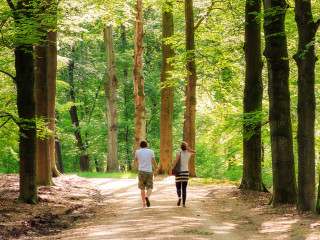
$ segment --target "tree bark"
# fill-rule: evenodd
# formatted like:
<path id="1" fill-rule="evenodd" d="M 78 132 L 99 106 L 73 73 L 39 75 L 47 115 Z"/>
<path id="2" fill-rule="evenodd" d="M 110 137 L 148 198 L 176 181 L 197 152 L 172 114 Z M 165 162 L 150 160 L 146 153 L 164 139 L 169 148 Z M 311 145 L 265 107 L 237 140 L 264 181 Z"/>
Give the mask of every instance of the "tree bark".
<path id="1" fill-rule="evenodd" d="M 143 39 L 144 35 L 143 28 L 143 21 L 142 0 L 137 0 L 135 6 L 136 9 L 134 25 L 134 58 L 133 69 L 134 87 L 135 109 L 135 115 L 134 119 L 135 121 L 135 125 L 134 148 L 136 152 L 140 147 L 140 141 L 146 139 L 146 111 L 145 102 L 144 83 L 145 79 L 143 75 Z M 137 164 L 135 164 L 134 170 L 135 172 L 137 168 Z"/>
<path id="2" fill-rule="evenodd" d="M 285 17 L 287 5 L 286 0 L 264 0 L 265 16 L 264 22 L 265 38 L 265 50 L 264 54 L 267 58 L 268 72 L 269 115 L 271 138 L 271 145 L 273 172 L 273 204 L 292 204 L 296 203 L 296 186 L 295 171 L 293 151 L 292 128 L 291 124 L 290 107 L 289 74 L 289 66 L 285 28 Z"/>
<path id="3" fill-rule="evenodd" d="M 49 110 L 48 105 L 48 54 L 47 35 L 44 29 L 41 29 L 40 32 L 42 32 L 43 36 L 38 44 L 35 48 L 35 64 L 36 68 L 35 73 L 35 86 L 36 108 L 36 116 L 47 128 L 49 123 L 48 118 L 49 118 L 48 111 Z M 52 185 L 52 180 L 50 160 L 49 149 L 49 137 L 46 132 L 41 132 L 37 139 L 37 162 L 36 166 L 37 172 L 37 185 L 41 185 L 44 186 L 48 185 Z M 43 131 L 43 129 L 39 128 L 38 127 L 38 131 Z"/>
<path id="4" fill-rule="evenodd" d="M 197 80 L 195 58 L 194 30 L 193 2 L 193 0 L 185 0 L 185 10 L 186 32 L 186 47 L 187 57 L 186 61 L 187 75 L 186 100 L 186 107 L 184 129 L 184 141 L 186 141 L 190 147 L 190 148 L 195 149 L 195 124 L 196 102 L 196 86 Z M 195 162 L 194 156 L 189 161 L 189 173 L 190 177 L 196 177 Z"/>
<path id="5" fill-rule="evenodd" d="M 79 151 L 80 151 L 80 167 L 81 171 L 90 171 L 89 159 L 89 155 L 88 155 L 86 150 L 87 150 L 82 141 L 82 138 L 80 130 L 80 126 L 77 113 L 77 109 L 75 105 L 73 105 L 69 110 L 70 115 L 72 122 L 74 125 L 74 132 L 76 139 Z M 74 69 L 74 62 L 73 60 L 69 63 L 69 67 L 70 87 L 70 94 L 71 100 L 72 100 L 74 104 L 76 102 L 75 98 L 74 87 L 73 73 Z M 72 49 L 72 52 L 74 52 L 74 49 Z"/>
<path id="6" fill-rule="evenodd" d="M 298 153 L 298 201 L 297 206 L 299 210 L 306 211 L 314 211 L 316 202 L 315 193 L 315 138 L 314 134 L 315 128 L 315 91 L 314 87 L 315 81 L 315 64 L 317 60 L 315 53 L 315 49 L 314 45 L 315 37 L 319 24 L 314 22 L 311 9 L 311 0 L 295 0 L 295 19 L 297 23 L 299 40 L 298 47 L 298 51 L 294 56 L 298 69 L 298 129 L 297 133 Z"/>
<path id="7" fill-rule="evenodd" d="M 241 184 L 239 188 L 257 191 L 267 191 L 262 181 L 261 156 L 262 158 L 261 149 L 261 120 L 258 122 L 253 122 L 252 118 L 256 118 L 255 116 L 260 114 L 262 110 L 263 85 L 262 82 L 262 69 L 263 65 L 261 53 L 261 21 L 256 19 L 256 15 L 261 13 L 261 0 L 247 0 L 246 3 L 245 17 L 246 21 L 245 28 L 245 42 L 244 46 L 246 65 L 246 72 L 244 93 L 243 106 L 244 119 L 243 130 L 243 175 Z"/>
<path id="8" fill-rule="evenodd" d="M 17 94 L 17 105 L 19 117 L 21 120 L 19 124 L 20 128 L 19 156 L 20 158 L 20 190 L 19 199 L 26 203 L 34 204 L 38 202 L 36 179 L 36 139 L 35 108 L 34 85 L 35 79 L 34 70 L 33 47 L 32 45 L 21 45 L 15 49 L 15 64 L 16 72 Z"/>
<path id="9" fill-rule="evenodd" d="M 49 128 L 52 132 L 49 138 L 49 146 L 50 158 L 52 177 L 58 177 L 61 173 L 58 171 L 55 160 L 55 141 L 56 143 L 55 136 L 55 110 L 56 88 L 56 84 L 57 62 L 57 31 L 56 27 L 57 21 L 57 4 L 55 1 L 51 1 L 54 6 L 52 6 L 53 10 L 54 20 L 53 29 L 48 31 L 48 95 L 49 101 L 48 105 L 49 109 L 48 111 L 49 121 Z"/>
<path id="10" fill-rule="evenodd" d="M 108 132 L 108 151 L 107 168 L 107 172 L 119 172 L 118 153 L 118 122 L 117 107 L 116 94 L 117 90 L 118 80 L 116 76 L 116 68 L 114 52 L 114 46 L 112 33 L 112 29 L 111 25 L 104 29 L 104 38 L 106 51 L 107 61 L 107 67 L 106 80 L 104 84 L 105 94 L 106 94 L 107 108 Z"/>
<path id="11" fill-rule="evenodd" d="M 162 62 L 161 81 L 162 85 L 161 94 L 161 103 L 160 126 L 160 152 L 158 172 L 160 174 L 168 173 L 172 163 L 173 155 L 173 141 L 172 135 L 174 95 L 174 84 L 171 79 L 172 75 L 170 72 L 174 69 L 173 62 L 167 61 L 175 55 L 175 54 L 171 44 L 166 43 L 167 39 L 173 36 L 174 32 L 173 13 L 173 7 L 172 0 L 166 0 L 163 7 L 162 14 L 162 32 L 163 36 L 162 45 Z"/>
<path id="12" fill-rule="evenodd" d="M 57 135 L 55 135 L 55 145 L 54 143 L 55 148 L 55 152 L 57 160 L 58 165 L 58 169 L 59 173 L 64 173 L 64 168 L 62 156 L 61 146 L 60 141 Z M 59 116 L 57 111 L 55 112 L 56 120 L 60 119 L 59 118 Z M 55 126 L 57 125 L 57 121 L 55 121 Z"/>
<path id="13" fill-rule="evenodd" d="M 58 138 L 56 138 L 55 141 L 55 150 L 57 158 L 58 166 L 58 170 L 60 173 L 64 173 L 64 167 L 63 163 L 62 156 L 61 146 Z"/>
<path id="14" fill-rule="evenodd" d="M 319 180 L 318 189 L 317 199 L 316 206 L 316 212 L 319 216 L 320 214 L 320 181 Z M 320 180 L 320 173 L 319 175 L 319 178 Z"/>

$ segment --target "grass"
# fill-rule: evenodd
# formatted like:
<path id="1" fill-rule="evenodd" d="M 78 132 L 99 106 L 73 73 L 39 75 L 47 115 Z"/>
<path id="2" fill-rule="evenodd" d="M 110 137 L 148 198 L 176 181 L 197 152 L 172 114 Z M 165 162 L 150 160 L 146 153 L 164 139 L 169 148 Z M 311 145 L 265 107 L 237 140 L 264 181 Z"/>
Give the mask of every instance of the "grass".
<path id="1" fill-rule="evenodd" d="M 131 178 L 136 178 L 137 176 L 137 174 L 135 173 L 128 173 L 130 172 L 125 173 L 113 172 L 115 173 L 97 172 L 79 172 L 75 174 L 79 175 L 77 176 L 88 178 L 122 178 L 126 179 Z"/>
<path id="2" fill-rule="evenodd" d="M 184 233 L 191 233 L 201 235 L 213 235 L 213 233 L 211 232 L 203 232 L 196 230 L 185 230 Z"/>

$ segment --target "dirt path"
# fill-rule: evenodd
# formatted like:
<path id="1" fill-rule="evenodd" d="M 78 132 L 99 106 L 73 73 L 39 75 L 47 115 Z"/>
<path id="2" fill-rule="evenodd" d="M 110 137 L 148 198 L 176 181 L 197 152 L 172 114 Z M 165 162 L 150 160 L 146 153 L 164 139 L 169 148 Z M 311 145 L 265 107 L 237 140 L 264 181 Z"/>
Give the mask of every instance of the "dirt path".
<path id="1" fill-rule="evenodd" d="M 48 236 L 36 239 L 109 239 L 213 239 L 221 240 L 262 239 L 306 239 L 311 240 L 320 238 L 320 228 L 317 224 L 320 220 L 318 216 L 302 215 L 297 215 L 291 210 L 280 212 L 273 208 L 258 206 L 260 204 L 240 201 L 241 192 L 232 187 L 207 186 L 207 187 L 188 186 L 187 208 L 176 207 L 176 196 L 173 176 L 165 178 L 157 178 L 154 184 L 154 190 L 150 200 L 151 208 L 143 208 L 136 179 L 89 179 L 92 184 L 100 189 L 102 195 L 105 200 L 99 211 L 94 217 L 78 223 L 71 229 L 54 236 Z"/>

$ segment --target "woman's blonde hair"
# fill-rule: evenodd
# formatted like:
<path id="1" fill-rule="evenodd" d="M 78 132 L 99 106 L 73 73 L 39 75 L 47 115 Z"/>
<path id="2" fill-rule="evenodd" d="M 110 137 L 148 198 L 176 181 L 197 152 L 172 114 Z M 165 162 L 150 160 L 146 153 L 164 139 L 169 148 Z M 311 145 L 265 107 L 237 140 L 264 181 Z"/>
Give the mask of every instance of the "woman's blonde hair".
<path id="1" fill-rule="evenodd" d="M 180 147 L 183 151 L 187 150 L 187 148 L 188 144 L 186 142 L 182 142 L 180 146 Z"/>

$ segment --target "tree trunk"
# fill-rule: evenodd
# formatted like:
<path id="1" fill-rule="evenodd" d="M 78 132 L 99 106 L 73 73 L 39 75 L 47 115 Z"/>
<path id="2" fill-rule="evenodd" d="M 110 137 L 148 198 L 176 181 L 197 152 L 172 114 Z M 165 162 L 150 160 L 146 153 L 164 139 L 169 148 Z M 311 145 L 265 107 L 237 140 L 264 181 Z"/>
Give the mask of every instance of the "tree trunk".
<path id="1" fill-rule="evenodd" d="M 298 67 L 298 129 L 297 133 L 298 153 L 298 209 L 304 211 L 314 211 L 316 202 L 315 193 L 315 138 L 314 134 L 315 128 L 315 92 L 314 88 L 315 80 L 315 68 L 316 58 L 314 45 L 315 37 L 318 27 L 317 23 L 314 23 L 311 8 L 311 0 L 295 0 L 295 18 L 297 23 L 299 39 L 298 50 L 294 57 Z"/>
<path id="2" fill-rule="evenodd" d="M 19 199 L 26 203 L 34 204 L 38 202 L 36 179 L 36 139 L 35 108 L 34 85 L 35 79 L 34 70 L 33 47 L 32 45 L 21 45 L 15 49 L 15 64 L 16 72 L 17 94 L 17 105 L 20 122 L 20 141 L 19 146 L 20 168 L 20 192 Z"/>
<path id="3" fill-rule="evenodd" d="M 61 147 L 59 138 L 55 135 L 55 145 L 54 143 L 55 148 L 55 152 L 57 160 L 58 165 L 58 169 L 59 173 L 64 173 L 64 169 L 62 155 Z M 57 111 L 55 111 L 55 115 L 57 120 L 59 119 L 59 116 Z M 55 121 L 55 126 L 57 125 L 57 121 Z"/>
<path id="4" fill-rule="evenodd" d="M 131 82 L 130 80 L 129 82 L 129 73 L 128 68 L 129 68 L 127 63 L 126 63 L 124 64 L 123 64 L 124 88 L 123 87 L 124 94 L 123 92 L 124 98 L 124 102 L 126 107 L 125 110 L 125 121 L 129 122 L 131 118 L 129 114 L 128 103 L 132 102 L 131 101 L 130 97 L 129 97 L 132 91 Z M 130 171 L 132 170 L 132 150 L 128 143 L 131 137 L 129 128 L 130 129 L 128 124 L 126 124 L 125 129 L 125 135 L 126 149 L 126 153 L 127 157 L 126 158 L 127 166 L 127 170 Z M 124 25 L 121 25 L 121 29 L 122 49 L 124 49 L 125 50 L 128 44 L 127 41 L 126 33 Z"/>
<path id="5" fill-rule="evenodd" d="M 144 78 L 142 69 L 143 67 L 143 39 L 144 35 L 143 31 L 142 0 L 137 0 L 135 6 L 136 9 L 134 25 L 134 58 L 133 69 L 134 87 L 135 109 L 135 115 L 134 119 L 135 121 L 135 125 L 134 148 L 136 152 L 140 147 L 139 145 L 141 140 L 144 140 L 146 137 L 146 111 L 145 102 L 144 83 L 145 79 Z M 137 164 L 135 164 L 134 170 L 135 172 L 137 168 Z"/>
<path id="6" fill-rule="evenodd" d="M 79 151 L 80 151 L 80 167 L 81 171 L 90 171 L 89 159 L 89 155 L 87 153 L 86 148 L 83 143 L 80 130 L 80 126 L 77 113 L 77 109 L 75 105 L 73 105 L 69 110 L 70 115 L 72 122 L 74 125 L 74 132 L 76 139 Z M 73 60 L 69 63 L 69 67 L 70 87 L 70 94 L 71 100 L 75 103 L 74 85 L 73 76 L 74 65 L 74 61 Z M 74 52 L 74 49 L 72 49 L 72 52 Z"/>
<path id="7" fill-rule="evenodd" d="M 128 106 L 129 101 L 130 103 L 130 98 L 127 98 L 129 97 L 132 90 L 132 86 L 130 88 L 131 82 L 128 81 L 129 77 L 129 72 L 128 68 L 129 68 L 127 63 L 126 62 L 123 66 L 124 87 L 123 92 L 124 90 L 124 100 L 125 106 Z M 130 171 L 132 170 L 132 151 L 128 144 L 126 144 L 127 162 L 127 170 Z M 126 45 L 127 47 L 127 37 L 126 33 L 125 28 L 122 24 L 121 27 L 121 37 L 124 50 Z M 129 125 L 126 125 L 125 130 L 125 135 L 126 143 L 129 143 L 130 135 Z M 130 121 L 131 117 L 130 118 L 128 107 L 126 107 L 125 110 L 125 119 L 126 121 Z"/>
<path id="8" fill-rule="evenodd" d="M 56 83 L 57 61 L 57 36 L 56 25 L 55 25 L 53 30 L 48 31 L 48 61 L 49 59 L 48 66 L 48 89 L 49 101 L 48 105 L 49 109 L 48 113 L 49 117 L 49 128 L 52 132 L 49 139 L 50 162 L 51 167 L 52 177 L 59 177 L 60 173 L 57 168 L 55 160 L 55 110 L 56 88 Z M 55 22 L 56 23 L 56 5 L 54 8 Z"/>
<path id="9" fill-rule="evenodd" d="M 185 0 L 185 10 L 186 32 L 186 47 L 187 57 L 186 61 L 187 75 L 186 100 L 186 108 L 184 128 L 184 141 L 186 141 L 190 147 L 190 148 L 195 149 L 195 124 L 196 102 L 196 86 L 197 80 L 195 58 L 194 30 L 193 2 L 193 0 Z M 190 177 L 196 177 L 195 162 L 194 156 L 189 161 L 189 173 Z"/>
<path id="10" fill-rule="evenodd" d="M 317 197 L 316 208 L 316 212 L 319 216 L 320 214 L 320 175 L 319 173 L 319 177 L 318 192 Z"/>
<path id="11" fill-rule="evenodd" d="M 245 17 L 246 21 L 245 30 L 245 41 L 244 48 L 246 59 L 246 72 L 244 93 L 243 106 L 244 117 L 243 132 L 243 175 L 241 184 L 239 188 L 257 191 L 267 191 L 262 180 L 261 157 L 261 121 L 257 122 L 253 122 L 252 118 L 256 119 L 256 115 L 261 115 L 263 91 L 262 76 L 262 69 L 263 65 L 261 53 L 261 21 L 256 19 L 257 15 L 252 13 L 261 14 L 261 0 L 247 0 L 246 3 Z"/>
<path id="12" fill-rule="evenodd" d="M 162 32 L 163 36 L 162 45 L 162 64 L 161 81 L 162 85 L 161 94 L 161 103 L 160 126 L 160 152 L 158 172 L 160 174 L 168 173 L 172 163 L 173 155 L 172 124 L 173 126 L 174 85 L 171 78 L 173 74 L 169 73 L 174 69 L 173 62 L 167 62 L 170 58 L 174 57 L 175 54 L 171 43 L 167 44 L 166 42 L 168 38 L 172 37 L 174 33 L 173 12 L 173 7 L 172 0 L 166 0 L 163 6 L 162 15 Z"/>
<path id="13" fill-rule="evenodd" d="M 63 164 L 62 155 L 61 146 L 58 138 L 56 138 L 55 141 L 55 150 L 57 158 L 58 165 L 58 169 L 60 173 L 64 173 L 64 168 Z"/>
<path id="14" fill-rule="evenodd" d="M 273 172 L 273 204 L 292 204 L 296 203 L 296 186 L 295 171 L 293 151 L 292 126 L 291 127 L 290 104 L 289 79 L 289 65 L 285 29 L 285 17 L 287 5 L 286 0 L 264 0 L 265 14 L 264 26 L 265 34 L 265 50 L 264 54 L 267 58 L 268 72 L 269 113 L 269 117 L 271 137 L 271 145 Z"/>
<path id="15" fill-rule="evenodd" d="M 33 204 L 37 203 L 38 199 L 36 181 L 36 127 L 35 118 L 36 116 L 35 111 L 36 109 L 34 91 L 35 76 L 34 57 L 33 59 L 34 52 L 32 44 L 25 44 L 21 43 L 15 47 L 15 63 L 16 77 L 14 78 L 17 86 L 17 106 L 19 118 L 20 137 L 19 142 L 19 155 L 20 159 L 19 163 L 20 169 L 20 182 L 19 199 L 23 202 Z M 17 28 L 28 28 L 32 18 L 34 18 L 32 1 L 28 0 L 20 1 L 16 6 L 10 1 L 7 2 L 12 11 L 14 20 Z M 19 29 L 17 29 L 16 37 L 21 40 Z M 20 23 L 26 23 L 23 25 Z"/>
<path id="16" fill-rule="evenodd" d="M 45 35 L 41 38 L 41 42 L 38 43 L 39 45 L 35 47 L 35 64 L 36 68 L 35 73 L 35 86 L 36 108 L 36 114 L 37 118 L 41 120 L 42 124 L 46 125 L 43 127 L 48 127 L 49 122 L 48 121 L 48 99 L 48 54 L 47 35 L 44 30 L 40 31 Z M 44 130 L 40 126 L 39 130 L 42 131 L 37 138 L 37 162 L 36 166 L 37 172 L 37 185 L 52 185 L 52 180 L 50 160 L 49 149 L 49 137 Z"/>
<path id="17" fill-rule="evenodd" d="M 76 139 L 79 151 L 80 151 L 80 167 L 81 171 L 90 171 L 89 161 L 89 157 L 87 153 L 86 154 L 86 149 L 82 141 L 79 122 L 77 112 L 76 106 L 72 106 L 69 111 L 71 118 L 72 122 L 74 125 L 74 132 Z"/>
<path id="18" fill-rule="evenodd" d="M 106 94 L 107 108 L 108 132 L 108 151 L 107 168 L 107 172 L 119 172 L 118 153 L 118 122 L 117 107 L 116 94 L 118 82 L 116 75 L 116 68 L 114 52 L 114 46 L 112 34 L 112 29 L 111 25 L 104 29 L 104 38 L 106 51 L 107 61 L 107 67 L 106 80 L 104 84 L 105 94 Z"/>

